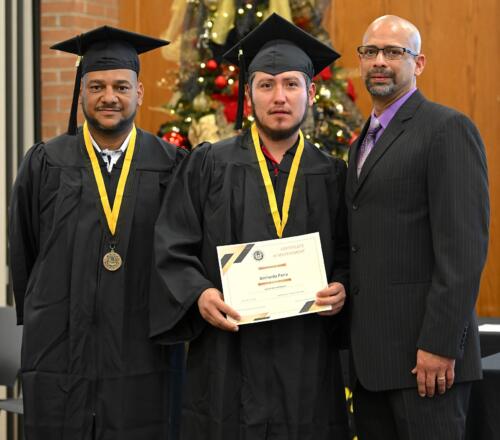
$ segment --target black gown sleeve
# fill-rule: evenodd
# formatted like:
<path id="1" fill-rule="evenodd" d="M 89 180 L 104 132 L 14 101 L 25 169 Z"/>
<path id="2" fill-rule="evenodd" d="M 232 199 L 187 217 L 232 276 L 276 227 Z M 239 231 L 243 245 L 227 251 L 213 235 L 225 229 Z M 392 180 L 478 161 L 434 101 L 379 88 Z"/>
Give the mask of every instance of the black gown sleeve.
<path id="1" fill-rule="evenodd" d="M 349 348 L 349 309 L 350 305 L 349 292 L 349 260 L 350 256 L 348 228 L 347 223 L 347 208 L 344 194 L 347 170 L 345 162 L 339 159 L 335 159 L 334 167 L 336 176 L 335 183 L 332 187 L 337 188 L 338 204 L 334 223 L 332 227 L 334 230 L 334 267 L 331 282 L 340 282 L 345 288 L 347 297 L 342 310 L 331 319 L 336 324 L 332 326 L 331 335 L 333 345 L 339 349 L 345 349 Z"/>
<path id="2" fill-rule="evenodd" d="M 155 267 L 153 271 L 150 296 L 150 335 L 156 343 L 170 344 L 193 339 L 200 333 L 205 324 L 198 311 L 197 300 L 200 294 L 206 289 L 215 286 L 207 277 L 201 258 L 203 235 L 203 211 L 212 175 L 213 163 L 210 144 L 202 144 L 180 163 L 172 178 L 164 198 L 155 228 L 154 259 Z"/>
<path id="3" fill-rule="evenodd" d="M 42 180 L 43 169 L 45 161 L 45 156 L 42 144 L 37 144 L 28 151 L 20 166 L 13 189 L 9 211 L 9 263 L 12 276 L 12 283 L 16 305 L 17 319 L 18 325 L 23 324 L 23 317 L 24 299 L 29 279 L 39 252 L 39 191 Z"/>
<path id="4" fill-rule="evenodd" d="M 183 148 L 179 147 L 176 148 L 175 159 L 175 166 L 178 166 L 188 155 L 189 154 L 187 150 Z"/>

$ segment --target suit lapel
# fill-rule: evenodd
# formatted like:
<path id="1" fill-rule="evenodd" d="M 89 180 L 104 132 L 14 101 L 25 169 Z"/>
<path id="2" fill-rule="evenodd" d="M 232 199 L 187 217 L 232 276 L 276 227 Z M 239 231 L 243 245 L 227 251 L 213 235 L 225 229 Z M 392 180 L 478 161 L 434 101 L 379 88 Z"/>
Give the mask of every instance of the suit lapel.
<path id="1" fill-rule="evenodd" d="M 368 119 L 365 124 L 359 136 L 356 140 L 351 146 L 349 152 L 348 162 L 347 185 L 347 190 L 350 192 L 355 192 L 358 186 L 357 167 L 357 161 L 359 149 L 368 129 L 370 120 Z"/>
<path id="2" fill-rule="evenodd" d="M 363 184 L 372 169 L 378 161 L 404 130 L 402 122 L 394 117 L 385 130 L 382 135 L 377 141 L 362 167 L 358 180 L 358 190 Z"/>
<path id="3" fill-rule="evenodd" d="M 369 124 L 369 119 L 363 129 L 362 134 L 353 146 L 349 163 L 350 173 L 349 183 L 354 197 L 361 188 L 369 175 L 377 163 L 405 130 L 405 122 L 409 119 L 411 119 L 418 108 L 425 99 L 421 93 L 417 90 L 402 106 L 395 115 L 377 142 L 363 165 L 359 178 L 356 176 L 356 163 L 358 150 Z"/>

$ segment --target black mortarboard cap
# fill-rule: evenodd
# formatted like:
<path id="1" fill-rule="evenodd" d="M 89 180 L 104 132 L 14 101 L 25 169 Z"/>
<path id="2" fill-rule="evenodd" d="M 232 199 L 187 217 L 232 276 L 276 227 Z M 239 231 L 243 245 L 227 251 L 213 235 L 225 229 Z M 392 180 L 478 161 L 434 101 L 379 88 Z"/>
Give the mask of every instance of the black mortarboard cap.
<path id="1" fill-rule="evenodd" d="M 75 81 L 72 104 L 68 128 L 68 134 L 76 135 L 77 121 L 77 109 L 81 78 L 87 73 L 93 71 L 123 69 L 133 70 L 138 74 L 140 70 L 139 54 L 167 45 L 168 41 L 147 36 L 107 26 L 103 26 L 51 46 L 51 49 L 59 50 L 77 55 L 81 58 L 77 70 Z"/>
<path id="2" fill-rule="evenodd" d="M 287 71 L 300 71 L 312 78 L 341 56 L 337 52 L 308 33 L 274 12 L 264 21 L 224 54 L 224 58 L 234 64 L 239 64 L 240 71 L 239 84 L 238 111 L 236 123 L 236 128 L 241 128 L 243 109 L 245 74 L 249 77 L 253 73 L 259 71 L 275 75 Z"/>

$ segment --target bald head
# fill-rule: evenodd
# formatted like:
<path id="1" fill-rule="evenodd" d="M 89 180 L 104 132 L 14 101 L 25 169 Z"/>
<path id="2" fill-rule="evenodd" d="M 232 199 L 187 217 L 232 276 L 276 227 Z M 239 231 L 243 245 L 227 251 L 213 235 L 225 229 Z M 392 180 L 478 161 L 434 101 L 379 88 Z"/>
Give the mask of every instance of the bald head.
<path id="1" fill-rule="evenodd" d="M 417 27 L 407 20 L 394 15 L 386 15 L 378 18 L 371 23 L 367 29 L 363 37 L 363 44 L 374 37 L 390 37 L 398 39 L 403 46 L 409 48 L 418 53 L 421 51 L 421 38 Z"/>
<path id="2" fill-rule="evenodd" d="M 387 15 L 378 18 L 370 24 L 363 37 L 363 46 L 370 48 L 371 55 L 367 55 L 365 49 L 358 48 L 360 63 L 360 70 L 368 91 L 371 95 L 375 111 L 377 115 L 399 98 L 416 87 L 416 79 L 423 71 L 425 64 L 425 55 L 421 54 L 421 42 L 419 30 L 409 21 L 393 15 Z M 373 57 L 374 52 L 373 48 L 378 49 Z M 395 49 L 395 53 L 391 52 L 391 48 Z"/>

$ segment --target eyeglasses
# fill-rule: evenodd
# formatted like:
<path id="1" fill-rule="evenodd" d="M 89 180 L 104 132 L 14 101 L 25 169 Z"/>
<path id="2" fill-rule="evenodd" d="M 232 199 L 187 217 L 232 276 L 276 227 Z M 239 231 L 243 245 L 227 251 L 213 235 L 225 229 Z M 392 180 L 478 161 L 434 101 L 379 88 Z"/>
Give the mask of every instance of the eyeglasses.
<path id="1" fill-rule="evenodd" d="M 357 50 L 360 56 L 365 59 L 375 59 L 378 55 L 379 51 L 382 51 L 385 58 L 389 60 L 399 60 L 407 53 L 413 56 L 418 56 L 418 54 L 410 49 L 402 47 L 394 46 L 388 46 L 381 48 L 376 47 L 378 46 L 358 46 Z"/>

